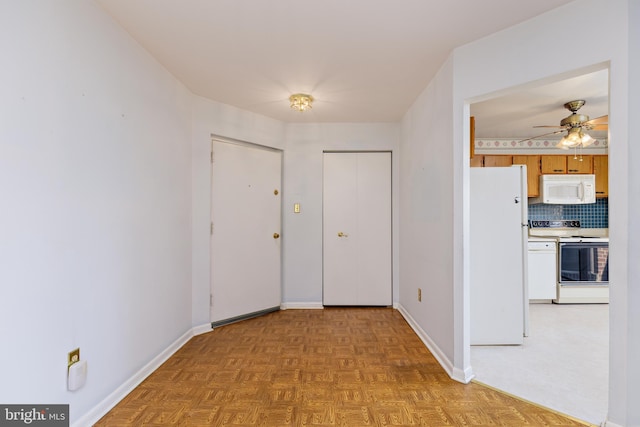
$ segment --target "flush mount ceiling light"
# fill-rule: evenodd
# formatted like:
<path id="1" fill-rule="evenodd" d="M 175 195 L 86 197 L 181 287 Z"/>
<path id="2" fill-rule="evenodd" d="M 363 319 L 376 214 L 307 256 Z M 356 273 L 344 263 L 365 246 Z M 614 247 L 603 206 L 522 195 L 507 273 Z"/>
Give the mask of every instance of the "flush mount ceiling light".
<path id="1" fill-rule="evenodd" d="M 290 107 L 294 110 L 302 112 L 312 109 L 312 104 L 314 99 L 311 95 L 299 93 L 298 94 L 294 94 L 289 97 Z"/>

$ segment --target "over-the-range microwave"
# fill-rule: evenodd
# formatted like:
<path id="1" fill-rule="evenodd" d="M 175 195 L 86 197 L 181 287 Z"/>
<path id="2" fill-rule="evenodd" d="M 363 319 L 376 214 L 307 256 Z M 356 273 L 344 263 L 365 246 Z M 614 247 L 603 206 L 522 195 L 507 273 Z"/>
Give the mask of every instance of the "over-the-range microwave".
<path id="1" fill-rule="evenodd" d="M 558 174 L 554 175 L 540 175 L 540 196 L 529 200 L 530 204 L 544 203 L 545 204 L 587 204 L 596 202 L 595 193 L 595 175 L 591 174 Z"/>

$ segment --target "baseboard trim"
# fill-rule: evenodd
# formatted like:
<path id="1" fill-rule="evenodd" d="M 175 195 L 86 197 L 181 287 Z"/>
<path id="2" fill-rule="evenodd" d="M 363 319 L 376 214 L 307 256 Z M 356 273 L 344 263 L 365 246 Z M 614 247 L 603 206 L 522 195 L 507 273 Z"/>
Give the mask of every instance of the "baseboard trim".
<path id="1" fill-rule="evenodd" d="M 211 323 L 207 323 L 202 325 L 194 327 L 192 330 L 193 334 L 193 336 L 195 336 L 210 332 L 213 330 Z"/>
<path id="2" fill-rule="evenodd" d="M 323 309 L 324 307 L 322 302 L 283 302 L 280 307 L 282 310 L 293 309 Z"/>
<path id="3" fill-rule="evenodd" d="M 211 324 L 205 324 L 191 329 L 186 332 L 155 357 L 131 377 L 99 403 L 72 424 L 71 427 L 84 427 L 93 425 L 105 415 L 167 360 L 194 336 L 211 331 Z"/>
<path id="4" fill-rule="evenodd" d="M 398 310 L 421 340 L 426 346 L 442 367 L 452 379 L 465 384 L 469 383 L 475 376 L 470 368 L 464 371 L 454 367 L 453 363 L 449 359 L 444 353 L 415 320 L 403 306 L 399 303 Z"/>
<path id="5" fill-rule="evenodd" d="M 623 426 L 609 421 L 605 421 L 602 423 L 602 427 L 623 427 Z"/>

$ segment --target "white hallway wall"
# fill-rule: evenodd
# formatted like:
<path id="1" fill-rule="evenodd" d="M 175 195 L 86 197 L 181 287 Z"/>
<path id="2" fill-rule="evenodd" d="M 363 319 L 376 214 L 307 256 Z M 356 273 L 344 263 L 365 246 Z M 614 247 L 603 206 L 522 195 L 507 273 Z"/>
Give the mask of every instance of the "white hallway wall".
<path id="1" fill-rule="evenodd" d="M 401 270 L 400 303 L 432 338 L 453 367 L 453 375 L 462 380 L 470 374 L 469 353 L 468 287 L 469 283 L 468 254 L 468 225 L 469 221 L 468 192 L 468 102 L 533 82 L 565 76 L 609 63 L 611 72 L 610 111 L 610 189 L 611 277 L 612 285 L 610 405 L 609 419 L 610 425 L 640 426 L 640 409 L 633 403 L 640 401 L 640 371 L 635 361 L 640 359 L 640 346 L 638 342 L 640 292 L 638 288 L 638 267 L 626 261 L 640 258 L 639 239 L 629 238 L 629 233 L 638 237 L 637 225 L 630 220 L 639 216 L 638 190 L 631 187 L 629 182 L 638 182 L 637 172 L 631 172 L 629 160 L 637 157 L 638 147 L 628 140 L 630 133 L 629 109 L 637 112 L 638 82 L 630 83 L 631 70 L 637 73 L 639 49 L 633 36 L 637 36 L 638 6 L 636 1 L 578 0 L 568 5 L 455 50 L 451 58 L 403 119 L 401 189 Z M 450 163 L 430 179 L 454 193 L 453 201 L 442 197 L 444 213 L 419 201 L 421 183 L 416 183 L 416 176 L 427 175 L 434 165 L 426 153 L 424 145 Z M 580 33 L 580 42 L 589 47 L 576 58 L 559 47 L 566 38 L 566 18 L 580 10 L 580 27 L 602 29 Z M 411 301 L 415 286 L 426 282 L 431 297 L 435 296 L 448 310 L 433 311 Z M 420 265 L 424 260 L 442 259 L 441 264 Z M 443 111 L 436 108 L 443 101 L 452 109 Z M 416 220 L 413 216 L 415 210 L 423 210 L 424 216 Z M 424 244 L 424 235 L 433 236 L 430 246 Z M 426 271 L 436 276 L 436 280 L 424 279 Z"/>
<path id="2" fill-rule="evenodd" d="M 399 221 L 398 210 L 399 169 L 398 165 L 399 125 L 394 123 L 365 124 L 345 123 L 343 124 L 289 124 L 286 129 L 286 147 L 283 166 L 284 171 L 283 222 L 283 302 L 289 307 L 317 305 L 322 304 L 322 191 L 323 151 L 367 150 L 392 152 L 392 204 L 393 262 L 394 302 L 398 300 L 398 225 Z M 293 213 L 293 203 L 301 203 L 301 213 L 297 214 Z"/>
<path id="3" fill-rule="evenodd" d="M 191 94 L 92 2 L 81 0 L 46 0 L 34 2 L 0 1 L 0 50 L 3 56 L 0 78 L 3 87 L 0 104 L 0 335 L 2 342 L 0 354 L 0 403 L 70 403 L 72 422 L 80 418 L 191 327 Z M 66 354 L 78 346 L 88 363 L 89 374 L 86 386 L 77 392 L 66 391 Z"/>

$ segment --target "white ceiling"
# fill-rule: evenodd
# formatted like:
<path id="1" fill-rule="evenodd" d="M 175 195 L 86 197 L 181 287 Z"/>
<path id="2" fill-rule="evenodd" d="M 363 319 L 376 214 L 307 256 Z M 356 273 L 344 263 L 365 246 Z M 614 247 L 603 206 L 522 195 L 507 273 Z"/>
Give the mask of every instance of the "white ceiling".
<path id="1" fill-rule="evenodd" d="M 427 85 L 454 48 L 571 2 L 566 0 L 513 1 L 509 0 L 232 0 L 95 0 L 165 67 L 195 94 L 286 122 L 397 122 Z M 569 113 L 561 107 L 564 102 L 593 95 L 582 90 L 566 93 L 561 85 L 546 91 L 524 93 L 471 106 L 477 122 L 477 135 L 521 132 L 507 126 L 511 124 L 528 127 L 538 124 L 556 124 Z M 311 93 L 316 99 L 313 110 L 301 114 L 289 109 L 287 97 L 296 92 Z M 581 111 L 594 117 L 599 114 L 586 109 L 594 106 L 603 95 L 598 91 Z M 553 107 L 556 114 L 551 119 L 541 114 Z M 536 120 L 525 123 L 519 119 L 526 116 Z"/>
<path id="2" fill-rule="evenodd" d="M 471 104 L 470 113 L 475 117 L 476 125 L 476 138 L 508 138 L 523 139 L 550 133 L 561 129 L 547 128 L 534 128 L 534 126 L 559 126 L 561 120 L 572 113 L 563 106 L 567 102 L 575 100 L 585 100 L 584 106 L 579 110 L 580 114 L 587 115 L 591 120 L 608 114 L 608 69 L 603 69 L 550 83 L 516 90 L 509 94 L 484 101 Z M 598 131 L 592 130 L 588 132 L 593 137 L 602 139 L 607 137 L 607 131 Z M 563 135 L 547 135 L 544 139 L 560 139 Z"/>

